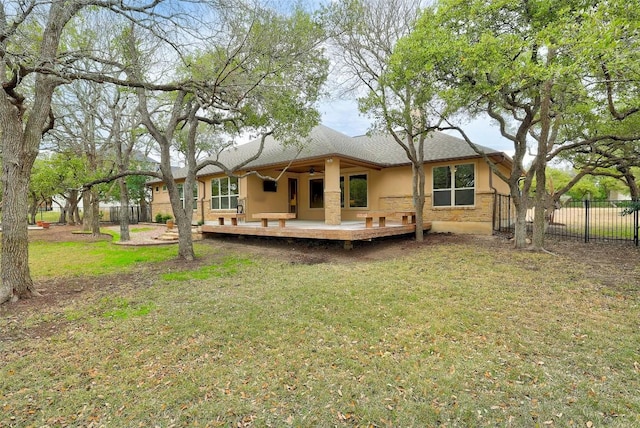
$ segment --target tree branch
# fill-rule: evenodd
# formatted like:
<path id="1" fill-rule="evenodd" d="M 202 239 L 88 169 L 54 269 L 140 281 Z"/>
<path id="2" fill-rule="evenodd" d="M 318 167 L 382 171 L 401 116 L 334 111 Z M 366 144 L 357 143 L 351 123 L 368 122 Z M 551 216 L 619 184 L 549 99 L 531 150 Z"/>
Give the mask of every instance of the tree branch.
<path id="1" fill-rule="evenodd" d="M 99 184 L 108 183 L 124 177 L 131 176 L 143 176 L 154 177 L 163 180 L 163 176 L 161 173 L 154 171 L 125 171 L 117 174 L 106 177 L 100 178 L 87 183 L 84 183 L 78 190 L 82 192 L 86 191 L 90 189 L 94 186 Z"/>
<path id="2" fill-rule="evenodd" d="M 624 112 L 618 112 L 614 104 L 613 95 L 613 88 L 611 76 L 607 66 L 604 62 L 601 65 L 602 70 L 605 77 L 605 86 L 607 94 L 607 98 L 608 106 L 609 111 L 614 118 L 621 121 L 634 114 L 640 111 L 640 107 L 633 107 Z"/>

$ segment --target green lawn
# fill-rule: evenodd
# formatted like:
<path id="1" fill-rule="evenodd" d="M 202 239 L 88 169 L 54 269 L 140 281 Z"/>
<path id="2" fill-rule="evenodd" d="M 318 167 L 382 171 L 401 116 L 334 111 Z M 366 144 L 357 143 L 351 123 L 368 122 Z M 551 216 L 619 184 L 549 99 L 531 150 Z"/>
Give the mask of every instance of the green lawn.
<path id="1" fill-rule="evenodd" d="M 58 211 L 39 211 L 36 216 L 36 220 L 41 220 L 50 222 L 54 223 L 58 221 L 60 217 L 60 212 Z"/>
<path id="2" fill-rule="evenodd" d="M 54 244 L 44 241 L 33 240 L 30 244 L 30 268 L 33 278 L 37 280 L 46 278 L 64 276 L 94 276 L 127 271 L 145 263 L 166 261 L 175 258 L 177 251 L 175 246 L 139 247 L 128 247 L 116 246 L 107 241 L 97 242 L 67 242 Z"/>
<path id="3" fill-rule="evenodd" d="M 638 293 L 640 268 L 617 280 L 592 262 L 472 244 L 444 243 L 425 247 L 392 260 L 307 265 L 218 251 L 212 243 L 197 246 L 206 261 L 190 271 L 149 273 L 143 279 L 152 286 L 120 288 L 117 294 L 71 301 L 43 312 L 2 317 L 0 383 L 0 426 L 403 426 L 577 426 L 640 426 L 640 311 Z M 163 247 L 128 250 L 95 244 L 96 252 L 113 251 L 110 260 L 135 259 L 146 266 L 165 257 Z M 85 275 L 90 271 L 72 247 L 63 247 Z M 15 326 L 17 318 L 29 326 L 25 333 Z M 114 272 L 103 266 L 101 272 Z"/>

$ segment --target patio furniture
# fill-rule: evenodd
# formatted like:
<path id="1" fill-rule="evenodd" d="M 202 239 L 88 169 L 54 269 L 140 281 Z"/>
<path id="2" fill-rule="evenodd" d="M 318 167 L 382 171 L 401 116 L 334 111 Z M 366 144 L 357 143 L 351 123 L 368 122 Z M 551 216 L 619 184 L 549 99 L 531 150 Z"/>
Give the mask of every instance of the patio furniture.
<path id="1" fill-rule="evenodd" d="M 365 218 L 365 228 L 373 228 L 373 219 L 376 218 L 378 219 L 378 227 L 386 227 L 386 217 L 393 216 L 395 212 L 383 211 L 369 211 L 367 212 L 358 213 L 357 216 L 359 218 Z"/>
<path id="2" fill-rule="evenodd" d="M 233 226 L 237 226 L 238 224 L 238 219 L 243 219 L 245 218 L 245 214 L 236 212 L 237 213 L 221 213 L 217 214 L 218 222 L 219 225 L 225 225 L 225 219 L 230 219 L 231 221 L 231 225 Z"/>
<path id="3" fill-rule="evenodd" d="M 401 216 L 403 225 L 414 224 L 416 223 L 416 212 L 414 211 L 400 211 L 393 213 L 397 216 Z"/>
<path id="4" fill-rule="evenodd" d="M 279 224 L 279 227 L 283 228 L 285 227 L 285 223 L 287 219 L 296 219 L 296 213 L 289 213 L 271 212 L 269 213 L 257 213 L 253 214 L 253 219 L 257 218 L 261 219 L 261 223 L 262 227 L 268 227 L 268 220 L 278 220 Z"/>

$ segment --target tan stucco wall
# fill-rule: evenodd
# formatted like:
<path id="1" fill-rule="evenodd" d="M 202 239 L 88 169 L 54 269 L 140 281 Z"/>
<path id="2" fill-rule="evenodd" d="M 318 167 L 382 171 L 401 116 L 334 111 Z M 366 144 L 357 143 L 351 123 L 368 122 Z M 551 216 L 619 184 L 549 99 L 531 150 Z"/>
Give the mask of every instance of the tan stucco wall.
<path id="1" fill-rule="evenodd" d="M 265 192 L 263 189 L 263 180 L 255 175 L 251 175 L 246 178 L 246 194 L 243 193 L 245 201 L 245 212 L 247 215 L 247 221 L 253 221 L 252 215 L 256 213 L 265 212 L 288 212 L 288 196 L 287 179 L 290 175 L 284 175 L 278 182 L 276 192 Z M 271 177 L 277 177 L 280 171 L 270 170 L 268 171 L 261 171 L 261 174 Z M 245 196 L 250 194 L 250 197 Z"/>
<path id="2" fill-rule="evenodd" d="M 324 174 L 320 173 L 315 173 L 311 175 L 307 173 L 299 174 L 298 187 L 299 185 L 298 212 L 298 218 L 306 220 L 324 221 L 324 208 L 310 208 L 310 180 L 313 179 L 324 178 Z"/>

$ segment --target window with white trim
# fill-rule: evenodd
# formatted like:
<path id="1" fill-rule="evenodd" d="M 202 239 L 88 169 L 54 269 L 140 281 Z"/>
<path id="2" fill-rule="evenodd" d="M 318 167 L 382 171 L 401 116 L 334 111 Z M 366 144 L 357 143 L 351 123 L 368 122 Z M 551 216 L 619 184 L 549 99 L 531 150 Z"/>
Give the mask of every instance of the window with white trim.
<path id="1" fill-rule="evenodd" d="M 474 164 L 460 164 L 458 165 L 433 167 L 433 206 L 473 206 L 475 203 L 475 169 Z"/>
<path id="2" fill-rule="evenodd" d="M 224 177 L 222 178 L 212 179 L 212 186 L 211 209 L 215 210 L 236 209 L 238 204 L 239 190 L 238 177 Z"/>
<path id="3" fill-rule="evenodd" d="M 193 210 L 197 210 L 198 204 L 198 186 L 194 184 L 193 189 L 193 197 L 192 208 Z M 182 184 L 178 184 L 179 197 L 180 197 L 181 204 L 183 208 L 186 208 L 185 204 L 184 191 L 184 185 Z"/>

